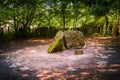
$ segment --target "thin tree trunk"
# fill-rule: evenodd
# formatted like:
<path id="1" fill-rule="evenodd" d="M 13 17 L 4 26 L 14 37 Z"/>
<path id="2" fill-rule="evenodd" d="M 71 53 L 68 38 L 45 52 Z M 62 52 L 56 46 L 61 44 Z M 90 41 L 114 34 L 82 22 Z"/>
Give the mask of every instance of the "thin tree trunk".
<path id="1" fill-rule="evenodd" d="M 14 19 L 14 23 L 15 35 L 16 40 L 18 37 L 19 32 L 18 34 L 19 31 L 18 26 L 18 22 L 15 16 Z"/>
<path id="2" fill-rule="evenodd" d="M 66 25 L 65 20 L 65 16 L 63 14 L 63 26 L 65 30 L 65 23 Z"/>
<path id="3" fill-rule="evenodd" d="M 48 12 L 48 27 L 52 26 L 51 25 L 51 3 L 52 2 L 48 1 L 48 10 L 47 8 Z"/>
<path id="4" fill-rule="evenodd" d="M 63 29 L 65 29 L 65 24 L 66 26 L 65 17 L 66 19 L 65 15 L 65 11 L 67 6 L 67 2 L 66 5 L 64 2 L 61 8 L 63 9 L 61 9 L 62 21 L 63 25 Z"/>
<path id="5" fill-rule="evenodd" d="M 78 11 L 78 2 L 75 1 L 73 6 L 74 10 L 74 17 L 73 28 L 76 28 L 77 24 L 76 25 L 77 21 Z"/>
<path id="6" fill-rule="evenodd" d="M 107 15 L 105 15 L 105 18 L 106 22 L 104 35 L 105 37 L 107 35 L 108 25 L 109 23 Z"/>
<path id="7" fill-rule="evenodd" d="M 2 37 L 4 34 L 4 30 L 5 29 L 1 28 L 1 33 Z"/>
<path id="8" fill-rule="evenodd" d="M 62 10 L 62 14 L 63 26 L 64 30 L 65 28 L 65 23 L 66 25 L 65 20 L 65 10 Z"/>
<path id="9" fill-rule="evenodd" d="M 119 22 L 120 18 L 119 14 L 118 12 L 117 20 L 117 24 L 115 30 L 115 36 L 118 37 L 119 35 L 119 26 L 120 20 Z"/>
<path id="10" fill-rule="evenodd" d="M 10 27 L 8 25 L 8 35 L 10 32 Z"/>
<path id="11" fill-rule="evenodd" d="M 113 32 L 112 30 L 113 36 L 117 37 L 118 35 L 119 37 L 119 21 L 120 17 L 119 16 L 119 12 L 117 10 L 116 15 L 116 23 L 114 27 L 113 28 Z"/>
<path id="12" fill-rule="evenodd" d="M 24 32 L 24 37 L 27 38 L 29 33 L 30 27 L 31 24 L 34 17 L 35 9 L 35 8 L 31 9 L 30 8 L 30 12 L 28 9 L 27 15 L 25 20 L 26 21 L 21 24 L 23 24 Z"/>

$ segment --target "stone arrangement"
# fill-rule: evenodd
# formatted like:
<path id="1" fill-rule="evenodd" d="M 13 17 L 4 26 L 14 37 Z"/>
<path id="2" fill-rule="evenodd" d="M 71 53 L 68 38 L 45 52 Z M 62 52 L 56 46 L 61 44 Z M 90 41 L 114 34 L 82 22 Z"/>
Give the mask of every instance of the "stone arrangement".
<path id="1" fill-rule="evenodd" d="M 47 53 L 54 53 L 54 52 L 63 50 L 68 49 L 74 48 L 76 50 L 75 53 L 76 54 L 80 54 L 78 53 L 82 54 L 83 53 L 80 49 L 85 45 L 83 33 L 81 31 L 75 30 L 70 30 L 66 31 L 58 31 L 58 32 L 55 37 L 53 43 L 51 43 L 47 51 L 49 52 Z"/>

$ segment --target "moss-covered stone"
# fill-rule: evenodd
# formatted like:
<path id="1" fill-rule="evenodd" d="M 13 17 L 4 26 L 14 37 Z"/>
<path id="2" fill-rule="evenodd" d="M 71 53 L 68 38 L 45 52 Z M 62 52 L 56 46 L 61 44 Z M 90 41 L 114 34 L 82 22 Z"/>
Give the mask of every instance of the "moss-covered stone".
<path id="1" fill-rule="evenodd" d="M 54 39 L 54 42 L 50 45 L 48 49 L 48 53 L 52 53 L 58 51 L 60 51 L 64 49 L 70 49 L 71 48 L 80 49 L 84 46 L 85 42 L 84 43 L 83 33 L 79 31 L 75 30 L 70 30 L 68 31 L 63 31 L 65 32 L 60 31 L 57 33 Z M 75 54 L 78 54 L 78 52 L 75 52 Z"/>
<path id="2" fill-rule="evenodd" d="M 70 31 L 65 31 L 64 33 L 66 44 L 69 50 L 71 48 L 76 48 L 80 49 L 84 46 L 85 42 L 84 43 L 83 33 L 79 31 L 75 30 L 68 30 Z"/>
<path id="3" fill-rule="evenodd" d="M 63 50 L 63 35 L 61 34 L 64 34 L 60 31 L 56 34 L 54 42 L 50 45 L 47 51 L 49 52 L 47 53 L 53 53 L 54 52 Z"/>

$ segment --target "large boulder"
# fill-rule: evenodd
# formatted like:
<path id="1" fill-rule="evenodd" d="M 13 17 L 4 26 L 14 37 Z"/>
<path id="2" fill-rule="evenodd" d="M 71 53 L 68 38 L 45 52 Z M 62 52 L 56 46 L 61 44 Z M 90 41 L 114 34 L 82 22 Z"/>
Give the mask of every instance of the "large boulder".
<path id="1" fill-rule="evenodd" d="M 60 51 L 66 49 L 72 49 L 70 48 L 80 49 L 84 46 L 85 42 L 84 43 L 83 33 L 77 30 L 68 30 L 70 31 L 66 31 L 62 32 L 64 31 L 59 31 L 56 35 L 54 39 L 54 42 L 51 44 L 50 45 L 48 49 L 48 52 L 51 53 L 58 51 Z"/>
<path id="2" fill-rule="evenodd" d="M 71 30 L 67 31 L 64 31 L 64 35 L 67 48 L 68 49 L 73 48 L 78 49 L 76 48 L 80 49 L 84 46 L 85 42 L 84 43 L 83 33 L 77 30 Z"/>

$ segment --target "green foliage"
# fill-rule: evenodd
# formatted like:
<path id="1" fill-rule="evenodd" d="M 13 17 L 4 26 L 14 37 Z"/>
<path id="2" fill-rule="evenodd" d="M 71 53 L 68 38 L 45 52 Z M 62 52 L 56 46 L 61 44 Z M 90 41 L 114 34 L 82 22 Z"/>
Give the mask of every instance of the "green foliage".
<path id="1" fill-rule="evenodd" d="M 96 5 L 90 9 L 90 13 L 98 17 L 98 16 L 102 16 L 106 15 L 109 11 L 109 10 L 110 9 L 105 6 L 100 5 Z"/>
<path id="2" fill-rule="evenodd" d="M 119 29 L 118 31 L 113 31 L 119 26 L 120 19 L 120 9 L 119 4 L 120 6 L 120 0 L 113 0 L 115 1 L 109 0 L 0 0 L 0 29 L 1 27 L 5 28 L 5 25 L 9 25 L 10 27 L 10 29 L 14 29 L 15 34 L 17 37 L 18 35 L 24 33 L 19 31 L 20 28 L 23 28 L 26 33 L 27 36 L 29 36 L 29 29 L 33 29 L 31 26 L 35 28 L 50 27 L 69 29 L 78 28 L 82 30 L 86 35 L 100 35 L 103 33 L 107 33 L 105 34 L 110 35 L 118 33 Z M 51 29 L 47 34 L 45 30 L 45 32 L 48 36 L 49 33 L 52 33 Z M 38 31 L 39 32 L 34 32 L 37 34 L 41 33 Z M 116 25 L 117 27 L 115 27 Z M 100 31 L 99 29 L 100 27 Z"/>

